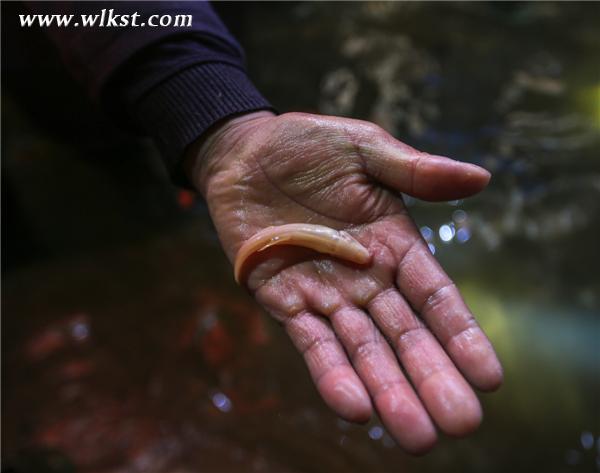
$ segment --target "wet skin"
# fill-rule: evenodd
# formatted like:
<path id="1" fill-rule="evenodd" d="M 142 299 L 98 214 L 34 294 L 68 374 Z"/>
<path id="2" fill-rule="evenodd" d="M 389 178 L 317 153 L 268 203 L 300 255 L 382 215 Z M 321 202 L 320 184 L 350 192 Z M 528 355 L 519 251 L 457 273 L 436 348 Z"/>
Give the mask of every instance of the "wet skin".
<path id="1" fill-rule="evenodd" d="M 436 442 L 436 427 L 449 435 L 464 436 L 477 428 L 482 418 L 481 407 L 472 387 L 485 391 L 497 389 L 502 381 L 502 368 L 487 337 L 479 327 L 457 289 L 430 252 L 402 202 L 400 191 L 431 202 L 464 198 L 479 192 L 489 183 L 490 174 L 480 167 L 413 150 L 371 123 L 349 119 L 293 113 L 275 116 L 268 112 L 256 112 L 226 121 L 189 149 L 186 158 L 187 173 L 206 200 L 224 250 L 232 263 L 241 245 L 264 227 L 303 222 L 323 225 L 348 232 L 372 254 L 372 263 L 361 267 L 303 248 L 280 246 L 265 250 L 248 262 L 247 285 L 259 303 L 281 323 L 304 358 L 316 386 L 325 402 L 342 418 L 362 423 L 370 418 L 374 407 L 388 430 L 402 448 L 414 454 L 427 452 Z"/>

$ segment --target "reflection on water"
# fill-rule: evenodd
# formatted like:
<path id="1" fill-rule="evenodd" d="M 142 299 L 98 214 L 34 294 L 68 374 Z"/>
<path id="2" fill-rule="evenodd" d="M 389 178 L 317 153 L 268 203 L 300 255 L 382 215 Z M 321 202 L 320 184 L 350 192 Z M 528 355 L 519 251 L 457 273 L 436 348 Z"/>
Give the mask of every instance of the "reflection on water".
<path id="1" fill-rule="evenodd" d="M 536 4 L 300 3 L 248 7 L 244 33 L 251 69 L 262 89 L 281 108 L 360 117 L 377 122 L 399 138 L 419 148 L 483 165 L 495 173 L 490 189 L 477 198 L 435 205 L 405 198 L 429 246 L 456 281 L 494 343 L 505 366 L 506 384 L 498 393 L 482 396 L 486 418 L 480 431 L 469 439 L 442 439 L 439 448 L 426 458 L 414 459 L 401 454 L 377 419 L 359 427 L 334 418 L 318 399 L 300 359 L 280 331 L 232 281 L 230 269 L 220 251 L 201 205 L 185 192 L 179 195 L 179 206 L 191 215 L 188 222 L 132 245 L 16 270 L 6 276 L 3 298 L 4 455 L 16 471 L 293 471 L 386 471 L 587 472 L 600 470 L 599 379 L 600 291 L 598 239 L 600 232 L 600 95 L 598 4 Z"/>

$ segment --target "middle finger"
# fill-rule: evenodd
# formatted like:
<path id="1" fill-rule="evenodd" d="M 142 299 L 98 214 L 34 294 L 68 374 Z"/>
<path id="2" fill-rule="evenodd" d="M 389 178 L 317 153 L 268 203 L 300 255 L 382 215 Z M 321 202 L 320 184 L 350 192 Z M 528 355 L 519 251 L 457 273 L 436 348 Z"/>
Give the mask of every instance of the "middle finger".
<path id="1" fill-rule="evenodd" d="M 445 432 L 452 435 L 463 435 L 472 431 L 478 426 L 481 420 L 481 407 L 475 394 L 433 335 L 416 315 L 394 286 L 382 291 L 370 300 L 367 306 L 369 313 L 395 349 L 398 357 L 429 412 L 439 427 Z"/>

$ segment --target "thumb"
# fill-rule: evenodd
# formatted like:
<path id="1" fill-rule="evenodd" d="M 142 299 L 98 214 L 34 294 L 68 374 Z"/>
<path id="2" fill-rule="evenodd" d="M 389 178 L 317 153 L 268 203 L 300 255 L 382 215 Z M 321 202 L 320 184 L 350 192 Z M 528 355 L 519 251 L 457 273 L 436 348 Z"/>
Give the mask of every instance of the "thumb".
<path id="1" fill-rule="evenodd" d="M 367 173 L 381 183 L 389 187 L 423 200 L 436 201 L 453 200 L 470 196 L 479 192 L 485 188 L 492 175 L 486 170 L 473 164 L 460 162 L 449 158 L 428 154 L 417 150 L 397 140 L 386 133 L 382 136 L 373 136 L 368 140 L 363 141 L 360 147 Z"/>

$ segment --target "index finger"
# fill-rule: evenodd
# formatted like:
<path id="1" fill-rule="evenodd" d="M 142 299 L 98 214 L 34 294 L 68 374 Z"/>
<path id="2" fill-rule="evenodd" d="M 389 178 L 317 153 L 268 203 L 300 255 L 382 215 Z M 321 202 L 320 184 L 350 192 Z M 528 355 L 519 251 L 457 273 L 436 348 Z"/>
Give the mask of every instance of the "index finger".
<path id="1" fill-rule="evenodd" d="M 466 305 L 456 286 L 443 270 L 423 240 L 418 236 L 400 258 L 397 274 L 396 284 L 416 312 L 420 314 L 425 322 L 438 339 L 448 354 L 470 383 L 481 390 L 490 391 L 498 388 L 502 382 L 503 374 L 501 365 L 490 342 Z"/>

